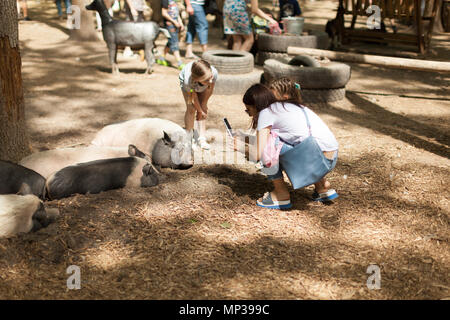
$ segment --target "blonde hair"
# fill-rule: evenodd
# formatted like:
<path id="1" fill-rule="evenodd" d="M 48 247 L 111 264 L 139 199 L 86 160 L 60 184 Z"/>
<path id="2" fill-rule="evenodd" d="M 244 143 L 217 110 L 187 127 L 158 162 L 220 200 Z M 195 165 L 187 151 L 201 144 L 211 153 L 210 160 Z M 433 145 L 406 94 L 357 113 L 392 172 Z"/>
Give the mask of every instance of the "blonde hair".
<path id="1" fill-rule="evenodd" d="M 285 102 L 291 102 L 300 105 L 302 101 L 299 85 L 295 83 L 295 82 L 288 78 L 284 77 L 279 79 L 273 80 L 270 84 L 269 88 L 273 91 L 278 101 Z"/>
<path id="2" fill-rule="evenodd" d="M 212 78 L 213 74 L 212 69 L 210 63 L 202 59 L 196 61 L 192 64 L 191 73 L 193 80 L 198 81 L 196 80 Z"/>

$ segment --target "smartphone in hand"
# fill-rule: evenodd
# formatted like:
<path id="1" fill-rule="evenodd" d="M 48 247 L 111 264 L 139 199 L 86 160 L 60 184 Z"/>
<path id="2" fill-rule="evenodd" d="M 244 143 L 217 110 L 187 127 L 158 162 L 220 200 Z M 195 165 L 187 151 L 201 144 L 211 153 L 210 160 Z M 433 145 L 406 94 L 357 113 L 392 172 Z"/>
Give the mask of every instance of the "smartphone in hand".
<path id="1" fill-rule="evenodd" d="M 224 123 L 228 134 L 229 134 L 230 137 L 233 137 L 232 129 L 227 119 L 228 118 L 223 118 Z"/>

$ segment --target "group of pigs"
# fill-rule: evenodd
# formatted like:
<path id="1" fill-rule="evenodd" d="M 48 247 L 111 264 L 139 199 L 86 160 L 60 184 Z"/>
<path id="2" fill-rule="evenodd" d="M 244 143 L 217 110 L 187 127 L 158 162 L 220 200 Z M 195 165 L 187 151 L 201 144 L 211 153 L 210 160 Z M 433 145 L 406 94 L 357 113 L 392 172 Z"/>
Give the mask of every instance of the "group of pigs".
<path id="1" fill-rule="evenodd" d="M 58 214 L 56 209 L 46 209 L 42 201 L 58 199 L 77 194 L 97 193 L 113 189 L 129 187 L 150 187 L 159 184 L 160 168 L 187 169 L 193 166 L 192 132 L 187 132 L 179 125 L 171 121 L 158 118 L 141 118 L 106 126 L 97 133 L 90 146 L 73 148 L 57 149 L 35 153 L 23 159 L 17 164 L 0 160 L 0 237 L 9 237 L 21 232 L 27 232 L 39 230 L 54 221 Z"/>

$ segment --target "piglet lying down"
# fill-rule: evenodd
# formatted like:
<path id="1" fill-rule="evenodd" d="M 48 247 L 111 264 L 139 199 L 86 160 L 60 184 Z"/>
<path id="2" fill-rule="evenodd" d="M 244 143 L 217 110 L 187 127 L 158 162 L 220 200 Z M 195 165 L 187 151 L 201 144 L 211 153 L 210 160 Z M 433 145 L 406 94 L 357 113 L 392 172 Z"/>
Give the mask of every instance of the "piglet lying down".
<path id="1" fill-rule="evenodd" d="M 127 187 L 149 187 L 157 185 L 159 182 L 158 173 L 152 165 L 152 164 L 141 158 L 131 156 L 121 158 L 105 159 L 82 163 L 66 167 L 52 174 L 46 181 L 46 194 L 49 199 L 58 199 L 70 196 L 76 194 L 98 193 L 109 190 Z"/>

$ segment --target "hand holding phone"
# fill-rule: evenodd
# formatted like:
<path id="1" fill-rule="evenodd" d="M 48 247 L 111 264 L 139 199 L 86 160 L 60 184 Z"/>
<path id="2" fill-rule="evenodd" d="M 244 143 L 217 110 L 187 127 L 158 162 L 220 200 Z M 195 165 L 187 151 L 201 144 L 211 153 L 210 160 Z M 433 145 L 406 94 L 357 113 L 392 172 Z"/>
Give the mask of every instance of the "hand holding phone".
<path id="1" fill-rule="evenodd" d="M 224 123 L 228 134 L 229 134 L 229 136 L 233 138 L 232 128 L 231 127 L 227 119 L 228 118 L 223 118 Z"/>

